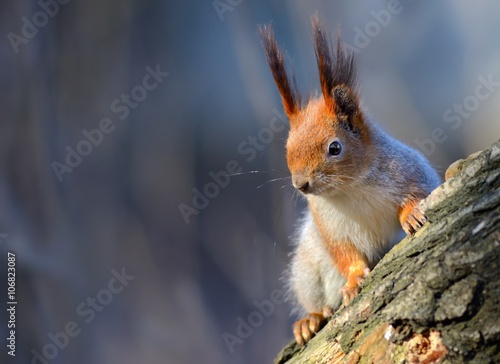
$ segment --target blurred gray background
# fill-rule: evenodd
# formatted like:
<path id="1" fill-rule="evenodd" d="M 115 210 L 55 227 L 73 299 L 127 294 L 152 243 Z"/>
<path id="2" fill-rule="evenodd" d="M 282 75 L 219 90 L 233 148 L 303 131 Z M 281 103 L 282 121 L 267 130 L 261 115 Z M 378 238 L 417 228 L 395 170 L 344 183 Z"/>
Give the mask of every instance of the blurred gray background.
<path id="1" fill-rule="evenodd" d="M 500 3 L 493 1 L 381 1 L 360 2 L 223 0 L 219 1 L 91 0 L 49 1 L 7 0 L 0 3 L 0 50 L 2 97 L 0 101 L 0 282 L 2 308 L 7 300 L 7 251 L 17 254 L 16 358 L 7 355 L 4 338 L 8 336 L 6 309 L 0 311 L 1 363 L 224 363 L 267 363 L 292 338 L 290 308 L 286 303 L 276 303 L 265 318 L 254 304 L 268 300 L 284 286 L 280 278 L 288 259 L 291 234 L 305 204 L 291 191 L 284 155 L 285 130 L 271 134 L 266 129 L 282 107 L 261 47 L 256 25 L 273 21 L 280 44 L 286 49 L 289 67 L 294 69 L 303 95 L 318 88 L 309 17 L 317 11 L 332 32 L 340 24 L 345 43 L 356 48 L 363 105 L 387 132 L 427 154 L 442 176 L 450 162 L 491 145 L 500 135 L 498 86 L 481 87 L 481 78 L 500 81 Z M 52 163 L 66 164 L 68 147 L 86 154 L 72 170 L 57 176 Z M 214 187 L 212 174 L 226 170 L 229 160 L 243 173 L 231 176 L 225 188 Z M 169 73 L 153 90 L 141 89 L 148 67 Z M 193 189 L 206 190 L 213 197 L 196 201 L 203 206 L 185 220 L 179 207 L 193 207 Z M 109 131 L 92 146 L 82 132 L 96 129 L 106 117 Z M 109 284 L 122 269 L 132 278 L 119 293 L 110 293 Z M 79 330 L 75 337 L 60 335 L 72 321 Z M 255 327 L 245 331 L 239 325 L 250 320 Z M 125 96 L 132 93 L 141 102 L 127 101 Z M 87 297 L 101 302 L 92 309 Z M 482 101 L 474 95 L 480 86 Z M 57 348 L 50 336 L 60 339 Z"/>

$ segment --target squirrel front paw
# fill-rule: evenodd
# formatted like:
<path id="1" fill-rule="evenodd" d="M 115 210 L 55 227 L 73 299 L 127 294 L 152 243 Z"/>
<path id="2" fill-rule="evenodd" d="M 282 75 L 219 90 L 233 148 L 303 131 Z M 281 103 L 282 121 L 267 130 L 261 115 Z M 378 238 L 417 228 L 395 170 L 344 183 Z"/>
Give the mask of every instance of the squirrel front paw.
<path id="1" fill-rule="evenodd" d="M 425 215 L 417 204 L 411 212 L 407 214 L 405 218 L 402 222 L 402 227 L 405 232 L 409 235 L 413 235 L 428 221 Z"/>
<path id="2" fill-rule="evenodd" d="M 311 339 L 326 324 L 328 318 L 333 315 L 333 311 L 329 306 L 323 307 L 323 312 L 319 313 L 320 312 L 309 313 L 306 318 L 301 319 L 294 323 L 293 328 L 294 335 L 298 345 L 302 347 L 311 340 Z"/>
<path id="3" fill-rule="evenodd" d="M 356 274 L 350 275 L 346 284 L 340 289 L 343 299 L 343 304 L 346 306 L 357 296 L 360 291 L 365 279 L 370 272 L 370 268 L 366 267 L 361 271 L 357 270 Z"/>

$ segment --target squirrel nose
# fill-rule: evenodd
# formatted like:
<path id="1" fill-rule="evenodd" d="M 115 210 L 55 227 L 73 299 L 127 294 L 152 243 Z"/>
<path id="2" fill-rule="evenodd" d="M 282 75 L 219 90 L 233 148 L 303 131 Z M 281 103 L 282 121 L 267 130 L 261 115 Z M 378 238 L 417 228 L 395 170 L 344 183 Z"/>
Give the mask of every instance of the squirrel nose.
<path id="1" fill-rule="evenodd" d="M 293 184 L 295 188 L 304 193 L 307 193 L 310 187 L 310 183 L 308 179 L 303 177 L 294 177 L 293 180 Z"/>
<path id="2" fill-rule="evenodd" d="M 309 188 L 309 182 L 306 182 L 300 186 L 297 187 L 300 191 L 306 193 Z"/>

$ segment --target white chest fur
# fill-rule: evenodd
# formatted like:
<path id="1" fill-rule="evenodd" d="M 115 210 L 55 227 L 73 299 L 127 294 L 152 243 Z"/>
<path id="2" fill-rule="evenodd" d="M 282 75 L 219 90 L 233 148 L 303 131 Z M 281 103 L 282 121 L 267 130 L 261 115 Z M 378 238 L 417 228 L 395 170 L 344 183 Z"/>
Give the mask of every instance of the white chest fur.
<path id="1" fill-rule="evenodd" d="M 314 211 L 313 215 L 321 226 L 322 236 L 332 242 L 351 242 L 362 252 L 364 253 L 370 262 L 377 261 L 388 247 L 397 239 L 401 229 L 398 219 L 396 203 L 392 197 L 378 190 L 370 190 L 366 189 L 355 193 L 316 196 L 312 195 L 308 196 L 309 205 Z"/>

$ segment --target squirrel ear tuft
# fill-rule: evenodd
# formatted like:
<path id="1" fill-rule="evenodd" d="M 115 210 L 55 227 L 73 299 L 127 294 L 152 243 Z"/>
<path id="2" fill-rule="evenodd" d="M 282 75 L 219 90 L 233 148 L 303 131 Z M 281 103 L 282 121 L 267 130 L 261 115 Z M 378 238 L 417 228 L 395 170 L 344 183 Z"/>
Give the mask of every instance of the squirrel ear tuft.
<path id="1" fill-rule="evenodd" d="M 275 82 L 279 90 L 285 111 L 290 120 L 300 109 L 301 100 L 294 77 L 289 77 L 288 73 L 285 66 L 284 55 L 281 49 L 278 47 L 272 25 L 267 25 L 259 26 L 262 42 L 269 65 Z"/>
<path id="2" fill-rule="evenodd" d="M 357 96 L 353 94 L 349 87 L 345 85 L 340 85 L 333 88 L 332 96 L 335 102 L 335 112 L 338 116 L 345 117 L 349 117 L 353 116 L 357 112 L 358 106 Z"/>
<path id="3" fill-rule="evenodd" d="M 357 130 L 362 127 L 361 123 L 362 121 L 360 117 L 358 99 L 357 95 L 348 86 L 344 85 L 339 85 L 333 88 L 332 97 L 334 101 L 335 107 L 335 112 L 340 122 L 346 122 L 350 130 Z"/>
<path id="4" fill-rule="evenodd" d="M 336 102 L 336 98 L 345 101 L 340 108 L 341 111 L 350 105 L 349 99 L 356 103 L 355 92 L 357 87 L 356 83 L 356 73 L 353 53 L 343 48 L 339 29 L 337 29 L 336 42 L 336 46 L 332 46 L 331 36 L 322 25 L 317 14 L 311 18 L 314 40 L 315 50 L 319 74 L 321 89 L 326 105 L 332 113 L 336 112 L 337 107 Z M 347 97 L 348 93 L 355 97 Z M 342 91 L 344 89 L 351 92 L 349 93 Z M 338 92 L 337 97 L 333 94 Z M 338 87 L 340 90 L 335 91 Z"/>

